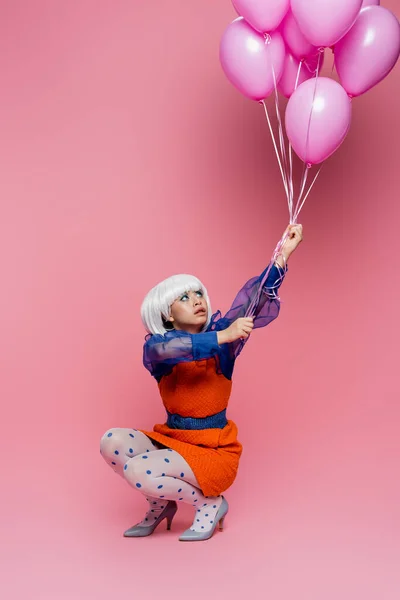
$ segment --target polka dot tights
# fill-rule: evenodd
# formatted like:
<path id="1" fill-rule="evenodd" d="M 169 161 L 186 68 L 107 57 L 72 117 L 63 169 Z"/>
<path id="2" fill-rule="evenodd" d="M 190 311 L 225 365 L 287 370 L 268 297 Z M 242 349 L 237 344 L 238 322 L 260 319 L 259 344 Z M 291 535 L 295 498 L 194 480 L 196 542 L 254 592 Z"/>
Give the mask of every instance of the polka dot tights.
<path id="1" fill-rule="evenodd" d="M 211 529 L 217 512 L 222 502 L 222 497 L 205 497 L 202 493 L 196 478 L 190 467 L 180 454 L 170 449 L 159 449 L 145 434 L 133 429 L 116 428 L 106 431 L 101 440 L 100 451 L 106 462 L 134 488 L 144 494 L 149 504 L 149 509 L 140 525 L 147 525 L 156 519 L 165 506 L 167 500 L 174 500 L 192 505 L 196 510 L 194 521 L 191 530 L 204 532 Z"/>

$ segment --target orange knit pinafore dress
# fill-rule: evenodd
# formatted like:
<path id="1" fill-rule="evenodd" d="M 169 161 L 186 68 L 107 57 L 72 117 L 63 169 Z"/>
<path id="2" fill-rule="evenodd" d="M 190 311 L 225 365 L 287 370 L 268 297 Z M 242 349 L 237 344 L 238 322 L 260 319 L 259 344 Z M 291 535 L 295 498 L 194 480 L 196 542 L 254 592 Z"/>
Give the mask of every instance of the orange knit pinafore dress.
<path id="1" fill-rule="evenodd" d="M 205 496 L 217 496 L 231 486 L 237 473 L 242 447 L 237 438 L 237 427 L 233 421 L 228 420 L 226 426 L 222 428 L 200 429 L 174 429 L 165 424 L 155 425 L 153 432 L 143 431 L 151 439 L 178 452 L 188 463 L 195 475 Z M 171 373 L 163 377 L 159 383 L 159 389 L 164 406 L 169 413 L 199 419 L 209 417 L 226 409 L 228 405 L 232 384 L 222 373 L 218 374 L 214 357 L 191 362 L 182 362 L 175 365 Z"/>

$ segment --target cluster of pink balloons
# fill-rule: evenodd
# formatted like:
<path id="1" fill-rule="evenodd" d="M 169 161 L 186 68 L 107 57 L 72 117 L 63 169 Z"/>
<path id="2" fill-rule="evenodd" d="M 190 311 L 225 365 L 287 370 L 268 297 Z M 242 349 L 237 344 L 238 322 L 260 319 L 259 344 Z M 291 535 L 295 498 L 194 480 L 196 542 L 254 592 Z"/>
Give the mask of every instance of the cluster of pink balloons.
<path id="1" fill-rule="evenodd" d="M 307 163 L 318 164 L 330 156 L 344 140 L 351 123 L 351 98 L 364 93 L 382 80 L 396 64 L 400 51 L 400 27 L 396 15 L 380 5 L 380 0 L 231 0 L 239 16 L 228 26 L 222 37 L 220 48 L 220 59 L 224 72 L 233 85 L 247 97 L 256 101 L 263 101 L 277 88 L 289 101 L 286 109 L 285 122 L 287 135 L 296 153 Z M 328 77 L 319 77 L 325 47 L 334 50 L 336 68 L 340 83 Z"/>

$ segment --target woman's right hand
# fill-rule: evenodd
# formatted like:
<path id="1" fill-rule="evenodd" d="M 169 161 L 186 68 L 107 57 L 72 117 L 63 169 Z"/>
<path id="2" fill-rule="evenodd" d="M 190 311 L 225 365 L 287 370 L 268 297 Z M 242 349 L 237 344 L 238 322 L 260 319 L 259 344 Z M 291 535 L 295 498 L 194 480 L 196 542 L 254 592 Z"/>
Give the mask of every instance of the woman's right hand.
<path id="1" fill-rule="evenodd" d="M 228 328 L 217 333 L 218 343 L 220 344 L 229 343 L 235 341 L 239 339 L 247 339 L 254 327 L 254 317 L 242 317 L 234 321 Z"/>

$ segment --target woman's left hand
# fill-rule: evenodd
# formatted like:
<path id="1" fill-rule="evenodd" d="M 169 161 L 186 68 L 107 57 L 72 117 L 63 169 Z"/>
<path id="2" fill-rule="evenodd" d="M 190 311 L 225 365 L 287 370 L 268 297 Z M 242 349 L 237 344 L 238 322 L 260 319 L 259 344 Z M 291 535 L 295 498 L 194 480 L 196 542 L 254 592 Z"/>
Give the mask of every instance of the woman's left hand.
<path id="1" fill-rule="evenodd" d="M 301 224 L 289 225 L 285 233 L 289 233 L 282 249 L 282 252 L 287 260 L 297 247 L 301 243 L 303 239 L 303 227 Z"/>

